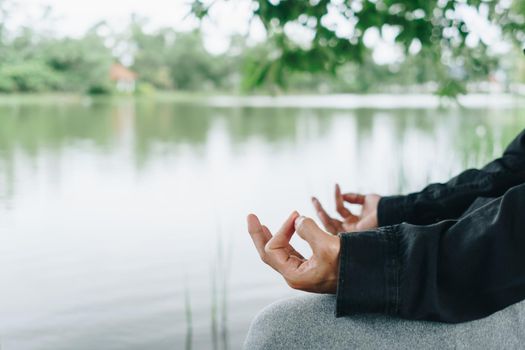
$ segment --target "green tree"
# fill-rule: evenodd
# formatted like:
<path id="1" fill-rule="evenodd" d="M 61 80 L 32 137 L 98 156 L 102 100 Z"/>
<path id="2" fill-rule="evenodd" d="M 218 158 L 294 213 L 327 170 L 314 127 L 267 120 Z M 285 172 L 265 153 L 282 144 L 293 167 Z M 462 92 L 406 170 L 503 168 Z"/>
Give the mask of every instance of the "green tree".
<path id="1" fill-rule="evenodd" d="M 148 20 L 133 14 L 128 32 L 128 37 L 123 38 L 123 42 L 129 42 L 126 46 L 130 47 L 133 58 L 133 63 L 132 68 L 140 74 L 140 80 L 162 89 L 168 89 L 173 88 L 173 83 L 169 70 L 167 52 L 172 44 L 175 37 L 175 32 L 171 29 L 163 28 L 153 33 L 147 33 L 143 28 L 148 24 Z"/>
<path id="2" fill-rule="evenodd" d="M 205 49 L 200 31 L 194 31 L 186 33 L 178 33 L 174 41 L 167 54 L 169 58 L 168 64 L 173 82 L 176 88 L 181 89 L 196 90 L 196 89 L 220 87 L 227 85 L 224 81 L 230 73 L 226 57 L 222 55 L 212 55 Z"/>
<path id="3" fill-rule="evenodd" d="M 245 75 L 248 79 L 246 86 L 252 87 L 267 81 L 281 85 L 290 71 L 325 72 L 336 74 L 338 68 L 349 62 L 363 63 L 368 56 L 364 38 L 367 30 L 378 30 L 381 34 L 388 30 L 397 32 L 395 41 L 407 54 L 412 45 L 420 44 L 435 67 L 437 81 L 441 84 L 440 93 L 452 96 L 463 90 L 462 78 L 455 73 L 459 70 L 472 74 L 490 70 L 496 58 L 488 54 L 488 45 L 482 41 L 475 47 L 468 47 L 467 42 L 472 32 L 465 20 L 459 13 L 460 8 L 469 7 L 493 25 L 499 27 L 504 35 L 502 39 L 516 43 L 525 41 L 525 6 L 523 1 L 502 2 L 495 0 L 314 0 L 306 1 L 284 0 L 253 0 L 253 17 L 260 19 L 266 29 L 268 37 L 275 48 L 265 56 L 258 58 L 257 63 L 249 64 Z M 300 45 L 287 34 L 289 26 L 298 26 L 314 35 L 309 45 Z M 215 2 L 196 0 L 193 4 L 193 12 L 198 19 L 208 16 L 210 8 Z M 339 18 L 338 23 L 330 23 L 330 18 Z"/>
<path id="4" fill-rule="evenodd" d="M 109 68 L 113 60 L 111 50 L 104 45 L 104 38 L 97 34 L 99 29 L 106 24 L 100 23 L 92 28 L 81 38 L 57 38 L 45 32 L 40 32 L 29 26 L 24 26 L 16 31 L 9 32 L 5 23 L 10 19 L 6 10 L 9 3 L 5 0 L 0 0 L 0 92 L 31 92 L 54 91 L 97 92 L 109 92 L 111 88 L 109 80 Z M 42 22 L 48 22 L 52 20 L 49 15 L 50 10 L 46 9 L 42 16 Z"/>
<path id="5" fill-rule="evenodd" d="M 61 75 L 62 79 L 61 90 L 87 92 L 109 92 L 111 89 L 111 84 L 109 80 L 109 69 L 114 59 L 110 49 L 104 45 L 104 38 L 97 34 L 98 30 L 106 25 L 105 23 L 99 23 L 93 27 L 82 37 L 78 39 L 69 38 L 57 39 L 51 38 L 42 44 L 40 48 L 40 54 L 48 66 Z"/>
<path id="6" fill-rule="evenodd" d="M 226 55 L 214 55 L 209 53 L 204 46 L 201 32 L 197 30 L 189 32 L 176 32 L 170 28 L 161 28 L 152 32 L 148 32 L 143 28 L 148 24 L 148 20 L 135 15 L 132 18 L 129 30 L 129 34 L 122 39 L 130 49 L 133 60 L 132 69 L 139 73 L 140 80 L 161 89 L 193 90 L 233 88 L 233 77 L 237 70 L 233 57 Z"/>

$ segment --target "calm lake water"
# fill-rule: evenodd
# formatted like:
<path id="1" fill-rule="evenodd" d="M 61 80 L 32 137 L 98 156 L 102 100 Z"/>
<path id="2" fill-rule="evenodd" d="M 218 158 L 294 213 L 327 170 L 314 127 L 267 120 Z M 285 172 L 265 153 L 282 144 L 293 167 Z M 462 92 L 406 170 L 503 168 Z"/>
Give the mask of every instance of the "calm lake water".
<path id="1" fill-rule="evenodd" d="M 350 108 L 346 106 L 315 108 L 308 99 L 308 107 L 268 107 L 270 103 L 238 105 L 236 101 L 217 103 L 169 101 L 97 100 L 2 102 L 0 112 L 0 349 L 239 349 L 252 318 L 265 305 L 277 299 L 294 294 L 274 271 L 261 264 L 245 229 L 245 215 L 255 211 L 270 228 L 275 230 L 294 208 L 306 215 L 314 215 L 308 199 L 314 193 L 332 210 L 332 186 L 336 181 L 346 190 L 394 194 L 420 189 L 430 181 L 441 181 L 467 167 L 479 166 L 498 154 L 525 125 L 525 109 L 523 105 L 461 109 L 457 108 Z M 301 250 L 307 247 L 294 238 Z"/>

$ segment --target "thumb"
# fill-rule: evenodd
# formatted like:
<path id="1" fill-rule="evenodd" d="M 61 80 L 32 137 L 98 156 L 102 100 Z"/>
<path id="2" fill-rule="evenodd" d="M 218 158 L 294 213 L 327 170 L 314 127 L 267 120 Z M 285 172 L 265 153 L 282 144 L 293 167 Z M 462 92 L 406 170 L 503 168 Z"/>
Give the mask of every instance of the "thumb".
<path id="1" fill-rule="evenodd" d="M 312 248 L 314 250 L 322 245 L 322 241 L 327 234 L 317 225 L 313 219 L 303 216 L 299 216 L 295 221 L 295 229 L 299 236 L 306 241 Z"/>

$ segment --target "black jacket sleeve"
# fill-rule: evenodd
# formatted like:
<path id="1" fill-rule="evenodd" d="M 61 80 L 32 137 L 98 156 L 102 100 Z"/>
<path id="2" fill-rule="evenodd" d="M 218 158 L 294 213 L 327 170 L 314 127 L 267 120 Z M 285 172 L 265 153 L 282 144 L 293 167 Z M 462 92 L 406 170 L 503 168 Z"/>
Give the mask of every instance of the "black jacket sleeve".
<path id="1" fill-rule="evenodd" d="M 431 184 L 420 192 L 402 196 L 383 197 L 380 201 L 378 207 L 378 220 L 379 226 L 386 226 L 406 222 L 419 225 L 435 223 L 447 219 L 457 219 L 477 197 L 499 197 L 508 189 L 525 181 L 525 129 L 515 138 L 505 151 L 502 157 L 491 162 L 481 169 L 469 169 L 445 183 Z"/>
<path id="2" fill-rule="evenodd" d="M 455 323 L 482 318 L 521 300 L 525 299 L 525 183 L 509 189 L 503 196 L 494 199 L 456 220 L 449 220 L 426 226 L 417 226 L 406 223 L 358 233 L 345 233 L 340 235 L 341 247 L 336 309 L 336 316 L 365 312 L 381 313 L 399 316 L 403 318 L 430 320 Z"/>

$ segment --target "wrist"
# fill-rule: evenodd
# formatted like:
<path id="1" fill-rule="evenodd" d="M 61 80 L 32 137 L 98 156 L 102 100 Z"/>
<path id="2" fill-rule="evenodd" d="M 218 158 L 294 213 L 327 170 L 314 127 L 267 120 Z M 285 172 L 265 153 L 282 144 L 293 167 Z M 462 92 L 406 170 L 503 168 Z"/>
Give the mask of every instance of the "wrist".
<path id="1" fill-rule="evenodd" d="M 328 257 L 327 261 L 329 265 L 329 271 L 327 281 L 326 292 L 332 294 L 336 294 L 339 275 L 339 262 L 341 246 L 341 240 L 339 236 L 332 236 L 328 245 Z"/>

